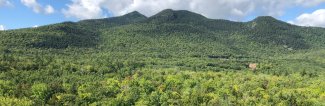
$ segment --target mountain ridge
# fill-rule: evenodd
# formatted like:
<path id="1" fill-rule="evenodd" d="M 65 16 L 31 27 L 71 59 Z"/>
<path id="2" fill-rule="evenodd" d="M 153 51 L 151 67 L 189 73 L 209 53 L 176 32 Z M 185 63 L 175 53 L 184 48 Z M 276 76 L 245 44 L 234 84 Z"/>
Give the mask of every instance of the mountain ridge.
<path id="1" fill-rule="evenodd" d="M 152 35 L 168 35 L 178 33 L 186 34 L 193 40 L 191 35 L 203 36 L 195 39 L 206 39 L 203 37 L 210 37 L 226 45 L 230 42 L 237 42 L 239 41 L 248 43 L 249 42 L 254 42 L 260 45 L 269 46 L 273 46 L 277 48 L 282 47 L 299 50 L 300 49 L 307 49 L 316 47 L 316 44 L 318 48 L 324 44 L 319 44 L 320 40 L 315 43 L 315 39 L 323 40 L 322 36 L 324 35 L 323 28 L 311 28 L 292 25 L 276 19 L 270 16 L 260 16 L 251 21 L 245 22 L 238 22 L 220 19 L 210 19 L 196 13 L 185 10 L 178 10 L 166 9 L 150 17 L 147 17 L 136 11 L 121 16 L 99 19 L 82 20 L 77 22 L 67 22 L 37 27 L 39 28 L 32 28 L 13 30 L 8 32 L 17 32 L 36 31 L 34 33 L 43 34 L 39 36 L 34 36 L 36 40 L 26 42 L 26 45 L 35 45 L 32 47 L 42 47 L 45 45 L 50 45 L 45 48 L 57 48 L 78 47 L 95 47 L 106 41 L 100 40 L 106 37 L 108 35 L 102 35 L 108 31 L 115 32 L 111 29 L 120 29 L 118 30 L 134 34 L 149 33 Z M 51 47 L 51 45 L 63 44 L 61 41 L 72 42 L 73 38 L 79 42 L 72 43 L 68 43 L 63 46 L 57 47 Z M 311 30 L 318 32 L 319 36 L 304 36 L 305 34 L 312 35 Z M 235 36 L 243 39 L 230 40 Z M 58 40 L 50 40 L 47 38 L 54 39 L 60 39 Z M 133 30 L 137 27 L 142 29 Z M 4 33 L 8 35 L 9 38 L 10 33 Z M 21 45 L 19 44 L 10 44 L 13 45 Z M 92 41 L 91 43 L 86 40 Z M 50 43 L 44 43 L 45 42 L 52 42 Z M 17 37 L 21 35 L 20 33 Z"/>
<path id="2" fill-rule="evenodd" d="M 289 25 L 296 26 L 298 25 L 291 24 L 277 19 L 271 16 L 258 16 L 255 18 L 249 21 L 235 21 L 224 19 L 218 19 L 206 18 L 206 17 L 201 15 L 197 13 L 186 10 L 181 10 L 165 9 L 158 13 L 149 17 L 146 16 L 137 11 L 133 11 L 129 13 L 120 16 L 105 18 L 93 19 L 89 19 L 81 20 L 76 22 L 68 21 L 57 23 L 53 23 L 56 24 L 64 23 L 68 22 L 77 23 L 81 23 L 89 21 L 108 21 L 116 19 L 116 18 L 127 17 L 131 16 L 132 18 L 132 14 L 138 16 L 140 16 L 142 18 L 148 19 L 156 17 L 158 15 L 163 12 L 170 12 L 174 13 L 185 12 L 193 14 L 209 20 L 212 21 L 226 21 L 234 23 L 250 23 L 263 20 L 267 20 L 280 23 L 285 23 Z M 300 26 L 299 27 L 314 28 L 318 28 L 325 29 L 321 27 L 309 26 Z M 10 29 L 13 30 L 20 30 L 18 29 Z M 47 24 L 50 25 L 54 25 L 52 24 Z M 23 28 L 21 29 L 25 29 L 27 28 Z M 46 26 L 48 25 L 43 25 Z"/>

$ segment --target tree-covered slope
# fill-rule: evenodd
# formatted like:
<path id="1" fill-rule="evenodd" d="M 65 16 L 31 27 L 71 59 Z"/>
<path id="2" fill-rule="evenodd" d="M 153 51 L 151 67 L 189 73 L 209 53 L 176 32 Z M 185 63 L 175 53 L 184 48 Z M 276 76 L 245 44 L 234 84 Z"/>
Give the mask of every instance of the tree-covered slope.
<path id="1" fill-rule="evenodd" d="M 297 29 L 299 28 L 299 27 L 277 20 L 272 17 L 266 16 L 268 17 L 259 17 L 255 19 L 252 21 L 248 22 L 248 26 L 250 27 L 248 34 L 252 34 L 250 38 L 262 43 L 270 44 L 274 44 L 282 46 L 285 46 L 292 49 L 308 49 L 310 44 L 306 43 L 306 42 L 303 37 L 304 35 L 301 34 L 302 30 Z"/>
<path id="2" fill-rule="evenodd" d="M 320 28 L 306 28 L 293 25 L 280 21 L 268 16 L 260 17 L 248 22 L 234 22 L 226 20 L 219 20 L 209 19 L 201 15 L 184 10 L 176 11 L 168 9 L 148 18 L 138 12 L 133 12 L 123 16 L 101 19 L 84 20 L 79 22 L 68 22 L 57 24 L 44 26 L 36 28 L 21 29 L 1 32 L 2 40 L 2 44 L 7 46 L 14 45 L 19 45 L 29 47 L 61 48 L 65 48 L 69 46 L 80 47 L 94 47 L 100 43 L 110 42 L 110 39 L 102 39 L 109 35 L 102 34 L 103 32 L 108 33 L 113 30 L 117 33 L 116 29 L 121 32 L 125 31 L 129 34 L 141 34 L 145 33 L 148 35 L 159 37 L 170 35 L 177 33 L 176 36 L 183 36 L 182 39 L 191 41 L 196 40 L 202 40 L 198 42 L 222 43 L 220 45 L 245 45 L 244 51 L 250 48 L 256 48 L 252 46 L 261 46 L 260 49 L 267 47 L 272 47 L 269 49 L 277 49 L 281 48 L 292 49 L 307 49 L 316 47 L 320 48 L 323 44 L 319 38 L 324 38 L 324 30 Z M 105 42 L 98 42 L 100 39 Z"/>
<path id="3" fill-rule="evenodd" d="M 283 56 L 311 51 L 324 50 L 325 30 L 322 28 L 302 27 L 289 24 L 268 16 L 262 16 L 248 22 L 234 22 L 226 20 L 215 19 L 210 19 L 198 14 L 183 10 L 177 11 L 168 9 L 148 18 L 137 12 L 133 12 L 122 16 L 102 19 L 85 20 L 78 22 L 67 22 L 33 28 L 4 31 L 0 32 L 2 39 L 0 39 L 3 50 L 18 51 L 35 52 L 35 50 L 42 52 L 49 52 L 48 50 L 64 53 L 78 55 L 83 52 L 106 54 L 110 54 L 110 57 L 127 59 L 131 58 L 155 65 L 172 67 L 179 66 L 187 68 L 202 67 L 195 70 L 225 70 L 229 69 L 236 70 L 246 69 L 248 64 L 254 62 L 263 62 L 273 56 Z M 185 62 L 189 59 L 193 59 L 191 63 Z M 80 53 L 75 53 L 75 49 Z"/>
<path id="4" fill-rule="evenodd" d="M 136 11 L 129 13 L 125 15 L 117 17 L 106 18 L 102 19 L 97 19 L 83 20 L 78 22 L 78 24 L 82 26 L 93 30 L 106 29 L 111 27 L 123 25 L 130 24 L 143 21 L 147 19 L 147 17 L 143 15 Z"/>
<path id="5" fill-rule="evenodd" d="M 14 47 L 14 48 L 18 47 L 23 48 L 51 48 L 62 49 L 66 48 L 70 46 L 75 47 L 92 47 L 96 46 L 99 40 L 99 32 L 93 31 L 83 27 L 75 23 L 71 22 L 66 22 L 62 23 L 56 24 L 51 25 L 43 26 L 36 28 L 30 28 L 15 30 L 5 31 L 1 33 L 1 46 L 9 48 Z"/>
<path id="6" fill-rule="evenodd" d="M 95 47 L 99 43 L 100 37 L 100 33 L 101 33 L 100 29 L 106 29 L 112 27 L 117 26 L 134 23 L 146 19 L 146 17 L 141 14 L 137 12 L 133 12 L 123 16 L 104 19 L 90 20 L 85 20 L 78 22 L 66 22 L 50 25 L 43 26 L 35 28 L 30 28 L 14 30 L 6 31 L 1 32 L 1 44 L 6 47 L 26 47 L 45 48 L 49 48 L 64 49 L 68 47 Z"/>

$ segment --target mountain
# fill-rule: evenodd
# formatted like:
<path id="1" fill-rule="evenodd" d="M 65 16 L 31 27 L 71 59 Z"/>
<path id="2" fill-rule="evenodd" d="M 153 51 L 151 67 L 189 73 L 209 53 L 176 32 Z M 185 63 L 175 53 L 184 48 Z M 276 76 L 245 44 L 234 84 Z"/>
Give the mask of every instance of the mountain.
<path id="1" fill-rule="evenodd" d="M 214 43 L 226 46 L 233 45 L 249 45 L 253 43 L 256 44 L 250 46 L 255 46 L 260 45 L 264 47 L 280 48 L 283 47 L 291 49 L 305 49 L 314 48 L 314 45 L 323 46 L 318 44 L 314 44 L 311 40 L 315 40 L 324 36 L 323 29 L 317 29 L 316 32 L 320 32 L 317 37 L 313 36 L 307 37 L 303 35 L 312 35 L 314 32 L 307 32 L 311 29 L 315 29 L 316 28 L 300 27 L 286 23 L 269 16 L 262 16 L 248 22 L 234 22 L 226 20 L 216 19 L 209 19 L 199 14 L 184 10 L 177 10 L 166 9 L 148 18 L 136 11 L 122 16 L 109 18 L 84 20 L 77 22 L 67 22 L 44 26 L 37 28 L 31 28 L 14 30 L 2 32 L 2 41 L 4 46 L 15 46 L 19 45 L 22 47 L 60 48 L 75 47 L 94 47 L 100 45 L 101 41 L 109 43 L 110 39 L 102 39 L 108 36 L 101 33 L 115 33 L 110 31 L 113 29 L 117 29 L 120 31 L 126 31 L 133 34 L 140 34 L 145 33 L 149 35 L 162 35 L 158 37 L 179 33 L 183 33 L 175 36 L 182 37 L 180 39 L 192 41 L 202 39 L 201 42 L 207 42 Z M 23 36 L 27 39 L 34 39 L 32 40 L 22 41 L 25 43 L 13 44 Z M 227 48 L 242 48 L 245 52 L 247 47 L 236 47 L 224 47 Z M 15 39 L 7 39 L 8 36 Z"/>
<path id="2" fill-rule="evenodd" d="M 236 105 L 289 105 L 324 106 L 324 102 L 325 82 L 325 29 L 316 27 L 305 27 L 289 24 L 269 16 L 262 16 L 247 22 L 237 22 L 220 19 L 209 19 L 199 14 L 188 11 L 167 9 L 148 18 L 136 11 L 122 16 L 99 19 L 82 20 L 77 22 L 65 22 L 37 27 L 4 31 L 0 31 L 0 105 L 16 105 L 20 106 L 47 105 L 102 105 L 106 106 L 159 105 L 213 105 L 221 106 Z"/>
<path id="3" fill-rule="evenodd" d="M 52 48 L 61 49 L 66 48 L 70 46 L 77 47 L 91 47 L 95 46 L 98 42 L 99 40 L 98 36 L 99 38 L 98 32 L 91 30 L 81 26 L 76 23 L 70 22 L 65 22 L 57 24 L 43 26 L 36 28 L 31 28 L 15 30 L 6 31 L 0 34 L 3 39 L 1 39 L 1 45 L 4 47 L 10 48 L 12 47 L 17 48 L 15 47 L 28 48 L 32 47 L 35 48 Z"/>
<path id="4" fill-rule="evenodd" d="M 106 42 L 110 42 L 110 39 L 102 39 L 108 36 L 101 33 L 115 33 L 110 31 L 117 29 L 120 31 L 126 31 L 133 34 L 141 34 L 145 33 L 149 35 L 162 35 L 157 37 L 180 33 L 178 39 L 182 39 L 191 42 L 194 40 L 202 39 L 201 42 L 208 42 L 226 46 L 233 45 L 249 45 L 253 43 L 255 44 L 250 46 L 254 46 L 260 45 L 263 47 L 270 47 L 279 49 L 279 48 L 284 47 L 290 49 L 304 49 L 315 48 L 315 45 L 322 46 L 324 45 L 314 44 L 314 40 L 324 37 L 323 29 L 317 29 L 318 35 L 320 36 L 311 36 L 307 37 L 303 35 L 312 35 L 315 31 L 311 32 L 308 30 L 316 28 L 301 27 L 289 24 L 278 20 L 269 16 L 262 16 L 248 22 L 234 22 L 226 20 L 214 19 L 209 19 L 199 14 L 184 10 L 177 10 L 166 9 L 148 18 L 136 11 L 122 16 L 109 18 L 84 20 L 77 22 L 67 22 L 44 26 L 37 28 L 31 28 L 14 30 L 2 32 L 2 41 L 4 46 L 15 46 L 19 45 L 22 47 L 60 48 L 75 47 L 94 47 L 100 45 L 101 41 Z M 32 40 L 22 41 L 25 43 L 13 44 L 21 38 L 28 37 L 25 39 L 34 39 Z M 240 47 L 233 46 L 224 48 L 240 48 L 247 52 L 248 47 Z M 7 39 L 8 36 L 15 39 Z"/>
<path id="5" fill-rule="evenodd" d="M 107 28 L 117 26 L 123 25 L 130 24 L 143 21 L 147 19 L 147 17 L 143 15 L 136 11 L 129 13 L 122 16 L 116 17 L 107 18 L 101 19 L 96 19 L 84 20 L 77 22 L 82 26 L 87 27 L 93 30 L 104 28 Z"/>
<path id="6" fill-rule="evenodd" d="M 180 10 L 176 11 L 169 9 L 165 9 L 167 10 L 164 10 L 151 17 L 150 16 L 148 20 L 149 22 L 166 23 L 184 23 L 199 22 L 206 21 L 207 19 L 207 18 L 199 14 L 193 13 L 189 11 L 185 10 Z"/>
<path id="7" fill-rule="evenodd" d="M 249 32 L 247 33 L 253 34 L 250 38 L 262 43 L 273 44 L 288 46 L 289 48 L 298 49 L 306 49 L 310 48 L 310 44 L 306 43 L 306 42 L 303 37 L 302 30 L 299 30 L 299 27 L 277 20 L 275 18 L 267 16 L 263 16 L 265 17 L 259 17 L 249 22 L 248 23 L 251 28 Z"/>

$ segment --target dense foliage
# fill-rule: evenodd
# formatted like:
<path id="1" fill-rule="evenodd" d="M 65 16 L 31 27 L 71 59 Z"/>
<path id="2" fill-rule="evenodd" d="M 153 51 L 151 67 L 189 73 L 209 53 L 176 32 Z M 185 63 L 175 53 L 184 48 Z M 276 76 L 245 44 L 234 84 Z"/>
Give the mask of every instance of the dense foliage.
<path id="1" fill-rule="evenodd" d="M 133 12 L 123 16 L 105 19 L 87 20 L 76 22 L 67 22 L 39 27 L 6 31 L 0 31 L 0 105 L 112 105 L 222 105 L 288 105 L 292 106 L 303 105 L 325 105 L 325 29 L 320 28 L 302 27 L 291 25 L 277 20 L 271 17 L 260 17 L 249 22 L 233 22 L 225 20 L 218 20 L 208 19 L 198 14 L 185 11 L 164 10 L 156 15 L 148 18 L 137 12 Z M 249 65 L 254 63 L 258 64 L 256 68 L 250 69 Z"/>

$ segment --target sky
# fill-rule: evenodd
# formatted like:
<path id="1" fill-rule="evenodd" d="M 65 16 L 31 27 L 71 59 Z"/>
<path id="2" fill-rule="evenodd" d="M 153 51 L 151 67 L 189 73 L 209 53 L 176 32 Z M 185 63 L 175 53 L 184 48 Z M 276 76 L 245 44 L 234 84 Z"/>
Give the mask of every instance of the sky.
<path id="1" fill-rule="evenodd" d="M 86 19 L 94 19 L 111 17 L 123 15 L 130 12 L 137 11 L 149 17 L 165 9 L 183 10 L 187 10 L 201 14 L 212 19 L 225 19 L 235 21 L 242 21 L 244 22 L 249 21 L 259 16 L 272 16 L 280 20 L 293 24 L 303 26 L 308 26 L 325 27 L 325 0 L 0 0 L 0 30 L 7 30 L 31 27 L 35 27 L 67 21 L 71 21 L 75 22 Z"/>

